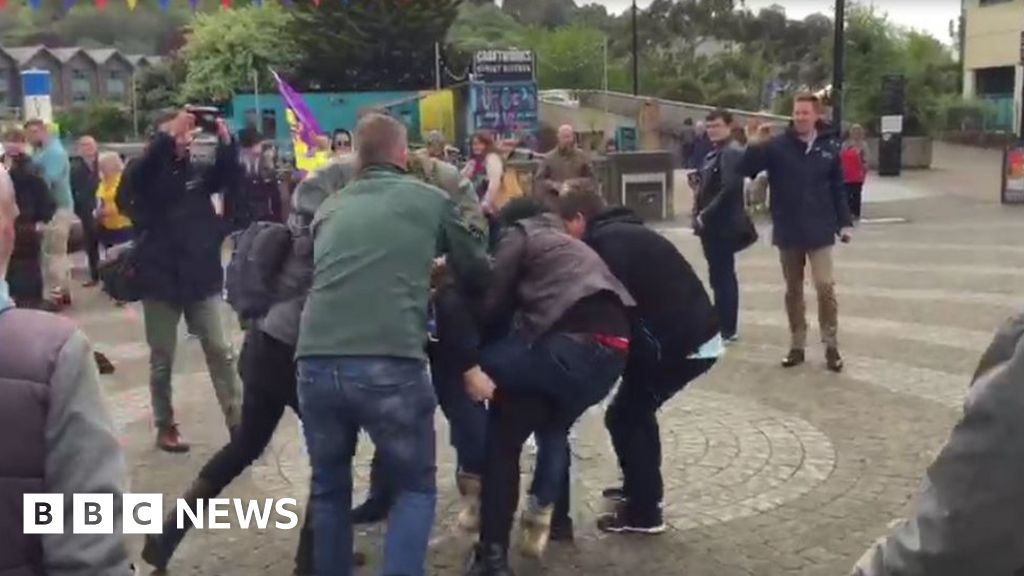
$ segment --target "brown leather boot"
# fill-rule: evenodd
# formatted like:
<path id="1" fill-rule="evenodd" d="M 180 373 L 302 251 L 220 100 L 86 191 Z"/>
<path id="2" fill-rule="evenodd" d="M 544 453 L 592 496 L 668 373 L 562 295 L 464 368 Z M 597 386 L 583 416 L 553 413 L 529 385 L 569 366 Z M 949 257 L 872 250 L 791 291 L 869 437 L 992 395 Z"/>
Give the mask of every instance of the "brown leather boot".
<path id="1" fill-rule="evenodd" d="M 158 428 L 156 442 L 156 446 L 163 451 L 174 453 L 183 453 L 189 451 L 190 445 L 184 440 L 179 431 L 177 424 L 172 424 Z"/>
<path id="2" fill-rule="evenodd" d="M 185 534 L 192 526 L 188 519 L 188 514 L 184 514 L 185 524 L 180 530 L 177 525 L 176 505 L 165 517 L 161 534 L 147 535 L 141 555 L 143 560 L 159 571 L 165 571 L 170 560 Z M 190 487 L 181 497 L 189 506 L 192 510 L 196 510 L 198 501 L 215 497 L 219 492 L 208 482 L 201 477 L 196 479 Z"/>

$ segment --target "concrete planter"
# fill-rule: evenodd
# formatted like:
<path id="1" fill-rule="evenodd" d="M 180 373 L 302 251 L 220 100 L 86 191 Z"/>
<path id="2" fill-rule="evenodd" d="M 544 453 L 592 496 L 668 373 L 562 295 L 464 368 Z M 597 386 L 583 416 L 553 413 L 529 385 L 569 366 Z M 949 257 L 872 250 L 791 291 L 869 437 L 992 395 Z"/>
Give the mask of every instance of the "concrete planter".
<path id="1" fill-rule="evenodd" d="M 930 169 L 933 157 L 933 139 L 929 137 L 910 137 L 904 136 L 902 140 L 902 169 Z M 869 164 L 872 169 L 878 169 L 878 138 L 872 138 L 868 141 L 869 157 Z"/>

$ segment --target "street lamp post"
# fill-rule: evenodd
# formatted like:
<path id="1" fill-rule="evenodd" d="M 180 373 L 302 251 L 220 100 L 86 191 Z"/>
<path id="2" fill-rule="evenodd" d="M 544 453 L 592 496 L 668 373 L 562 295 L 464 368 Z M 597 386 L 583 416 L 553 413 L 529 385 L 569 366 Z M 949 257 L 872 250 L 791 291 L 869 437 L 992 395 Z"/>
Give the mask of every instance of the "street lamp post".
<path id="1" fill-rule="evenodd" d="M 845 0 L 835 0 L 834 57 L 832 91 L 831 97 L 833 109 L 833 125 L 836 130 L 842 131 L 842 117 L 845 52 Z"/>
<path id="2" fill-rule="evenodd" d="M 639 94 L 639 82 L 638 59 L 638 37 L 637 26 L 638 10 L 636 0 L 633 0 L 632 5 L 632 60 L 633 82 L 633 95 L 636 96 Z"/>

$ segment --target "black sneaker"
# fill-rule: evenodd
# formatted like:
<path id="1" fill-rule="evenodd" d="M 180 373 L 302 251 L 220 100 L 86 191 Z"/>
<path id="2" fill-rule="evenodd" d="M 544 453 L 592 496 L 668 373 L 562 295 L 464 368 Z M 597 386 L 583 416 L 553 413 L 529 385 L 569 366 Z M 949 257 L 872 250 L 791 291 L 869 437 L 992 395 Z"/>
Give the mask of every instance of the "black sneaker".
<path id="1" fill-rule="evenodd" d="M 380 523 L 386 519 L 390 511 L 391 503 L 388 498 L 383 495 L 377 494 L 371 494 L 363 503 L 352 510 L 351 520 L 354 525 L 371 524 Z"/>
<path id="2" fill-rule="evenodd" d="M 553 517 L 549 532 L 549 540 L 560 542 L 570 542 L 574 541 L 574 524 L 572 518 L 568 516 L 560 517 Z"/>
<path id="3" fill-rule="evenodd" d="M 598 519 L 597 524 L 598 529 L 603 532 L 619 534 L 624 533 L 651 535 L 661 534 L 667 530 L 667 526 L 664 522 L 661 510 L 648 514 L 632 514 L 624 507 L 615 513 L 603 515 Z"/>
<path id="4" fill-rule="evenodd" d="M 805 362 L 805 351 L 801 349 L 792 349 L 783 360 L 781 364 L 783 368 L 792 368 L 801 365 Z"/>
<path id="5" fill-rule="evenodd" d="M 613 488 L 608 488 L 602 491 L 602 498 L 615 502 L 624 502 L 626 499 L 624 488 L 620 487 L 611 487 Z"/>
<path id="6" fill-rule="evenodd" d="M 828 370 L 837 373 L 843 372 L 844 364 L 843 360 L 837 348 L 833 347 L 826 348 L 826 361 Z"/>

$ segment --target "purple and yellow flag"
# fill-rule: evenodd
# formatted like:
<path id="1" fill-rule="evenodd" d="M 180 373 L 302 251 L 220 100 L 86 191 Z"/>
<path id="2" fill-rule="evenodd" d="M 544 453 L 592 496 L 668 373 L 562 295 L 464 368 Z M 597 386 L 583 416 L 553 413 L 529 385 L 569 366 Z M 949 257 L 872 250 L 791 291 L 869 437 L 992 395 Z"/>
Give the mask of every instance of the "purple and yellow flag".
<path id="1" fill-rule="evenodd" d="M 300 94 L 284 81 L 276 71 L 271 71 L 286 107 L 286 119 L 291 130 L 297 168 L 301 171 L 308 173 L 325 164 L 329 159 L 329 152 L 320 149 L 319 141 L 323 133 L 312 112 Z"/>

